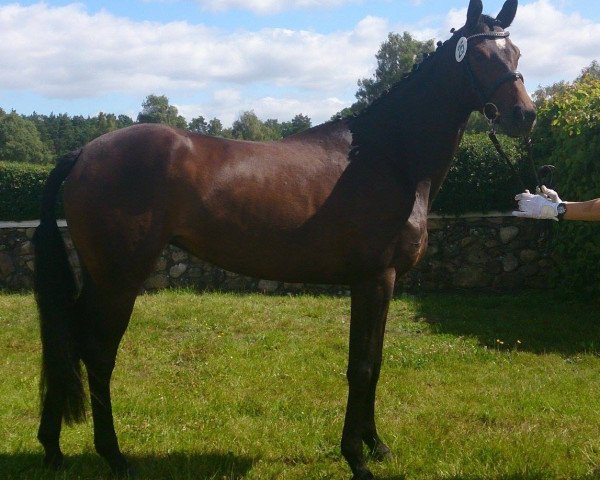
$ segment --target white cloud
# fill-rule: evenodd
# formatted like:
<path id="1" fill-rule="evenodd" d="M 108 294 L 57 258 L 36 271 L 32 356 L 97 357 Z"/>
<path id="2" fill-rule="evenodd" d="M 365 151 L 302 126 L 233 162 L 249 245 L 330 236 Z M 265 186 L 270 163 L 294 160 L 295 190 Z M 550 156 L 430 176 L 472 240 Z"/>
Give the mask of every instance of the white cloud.
<path id="1" fill-rule="evenodd" d="M 322 8 L 333 7 L 349 3 L 357 3 L 357 0 L 196 0 L 196 2 L 206 9 L 216 11 L 222 11 L 232 9 L 244 9 L 252 11 L 259 14 L 272 14 L 287 10 L 303 8 Z"/>
<path id="2" fill-rule="evenodd" d="M 559 80 L 572 80 L 587 66 L 595 59 L 600 59 L 600 24 L 584 18 L 578 13 L 568 15 L 561 12 L 553 1 L 546 0 L 537 1 L 520 7 L 514 24 L 511 28 L 511 38 L 519 47 L 523 56 L 520 62 L 520 67 L 526 79 L 529 90 L 535 89 L 538 84 L 546 85 Z"/>
<path id="3" fill-rule="evenodd" d="M 324 34 L 318 32 L 275 28 L 230 32 L 185 22 L 164 23 L 135 21 L 113 15 L 105 11 L 91 14 L 79 3 L 55 8 L 40 2 L 29 6 L 14 4 L 0 6 L 0 90 L 30 92 L 52 99 L 78 99 L 114 95 L 141 97 L 150 93 L 167 93 L 173 102 L 181 104 L 181 109 L 188 119 L 199 114 L 220 117 L 226 124 L 242 110 L 253 109 L 262 117 L 277 117 L 284 120 L 301 112 L 320 122 L 351 102 L 357 79 L 371 75 L 375 65 L 374 54 L 390 30 L 408 31 L 421 40 L 433 37 L 446 40 L 450 27 L 460 27 L 465 21 L 466 9 L 452 10 L 442 19 L 431 17 L 413 25 L 393 24 L 382 18 L 367 16 L 351 29 Z M 537 0 L 519 8 L 511 37 L 524 54 L 520 66 L 530 90 L 562 79 L 571 80 L 599 54 L 600 26 L 578 14 L 566 15 L 553 0 Z M 272 0 L 254 0 L 243 4 L 275 9 L 307 6 L 312 0 L 277 1 Z M 203 105 L 194 105 L 185 98 L 209 97 Z M 220 0 L 222 8 L 242 0 Z M 319 5 L 341 3 L 345 0 L 326 0 Z"/>
<path id="4" fill-rule="evenodd" d="M 91 15 L 79 4 L 53 8 L 41 3 L 26 7 L 16 5 L 0 6 L 0 89 L 27 89 L 48 97 L 69 98 L 86 97 L 114 92 L 141 93 L 164 90 L 197 91 L 210 86 L 228 84 L 248 85 L 257 82 L 272 82 L 275 86 L 330 91 L 354 84 L 359 77 L 366 74 L 373 63 L 373 54 L 388 31 L 385 20 L 368 17 L 359 23 L 354 30 L 328 34 L 275 28 L 227 33 L 201 25 L 192 25 L 185 22 L 157 23 L 132 21 L 103 12 Z"/>

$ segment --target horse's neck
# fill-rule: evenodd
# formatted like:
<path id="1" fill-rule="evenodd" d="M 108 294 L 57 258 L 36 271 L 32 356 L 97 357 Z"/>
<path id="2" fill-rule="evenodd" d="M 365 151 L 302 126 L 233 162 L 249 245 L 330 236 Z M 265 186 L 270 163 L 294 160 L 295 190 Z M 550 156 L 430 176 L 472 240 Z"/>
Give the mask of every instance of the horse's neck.
<path id="1" fill-rule="evenodd" d="M 426 72 L 407 81 L 405 85 L 387 94 L 389 98 L 383 98 L 371 107 L 356 123 L 356 129 L 359 133 L 359 141 L 372 142 L 380 153 L 385 149 L 384 156 L 390 161 L 395 163 L 395 170 L 409 175 L 415 183 L 425 179 L 430 179 L 432 183 L 432 193 L 436 192 L 447 173 L 461 138 L 463 129 L 471 110 L 460 87 L 455 82 L 434 73 L 445 70 L 440 65 L 436 70 L 433 65 Z"/>

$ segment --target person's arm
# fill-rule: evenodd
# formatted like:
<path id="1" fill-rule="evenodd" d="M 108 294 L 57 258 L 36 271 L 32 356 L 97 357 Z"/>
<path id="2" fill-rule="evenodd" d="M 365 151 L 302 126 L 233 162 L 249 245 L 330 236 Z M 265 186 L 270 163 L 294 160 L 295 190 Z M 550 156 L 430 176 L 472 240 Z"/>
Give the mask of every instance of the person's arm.
<path id="1" fill-rule="evenodd" d="M 557 220 L 560 218 L 565 220 L 586 221 L 600 221 L 600 198 L 582 202 L 563 202 L 560 198 L 557 192 L 542 185 L 535 195 L 527 191 L 514 197 L 518 202 L 519 211 L 513 211 L 513 215 L 524 218 L 547 219 Z"/>
<path id="2" fill-rule="evenodd" d="M 593 221 L 600 221 L 600 198 L 582 202 L 564 202 L 566 207 L 566 211 L 563 217 L 564 220 Z"/>

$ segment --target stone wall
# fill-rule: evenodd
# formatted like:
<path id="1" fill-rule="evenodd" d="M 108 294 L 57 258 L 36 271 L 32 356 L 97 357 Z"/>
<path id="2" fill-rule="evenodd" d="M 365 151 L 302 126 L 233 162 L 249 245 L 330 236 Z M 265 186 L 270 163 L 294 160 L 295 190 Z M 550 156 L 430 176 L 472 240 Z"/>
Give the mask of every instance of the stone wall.
<path id="1" fill-rule="evenodd" d="M 429 218 L 429 245 L 427 255 L 416 268 L 408 273 L 400 281 L 406 291 L 446 291 L 472 289 L 491 291 L 511 291 L 522 288 L 538 289 L 549 286 L 556 264 L 556 259 L 551 250 L 551 225 L 546 221 L 523 220 L 505 214 L 482 217 L 473 215 L 464 216 L 460 218 Z"/>
<path id="2" fill-rule="evenodd" d="M 399 279 L 397 290 L 411 292 L 474 290 L 503 292 L 523 288 L 540 288 L 547 285 L 555 266 L 555 261 L 549 247 L 549 226 L 547 222 L 517 219 L 505 214 L 486 216 L 467 215 L 459 218 L 431 216 L 429 222 L 429 248 L 426 256 L 417 267 Z M 247 277 L 224 271 L 199 260 L 176 247 L 168 246 L 157 261 L 154 273 L 145 281 L 144 288 L 149 291 L 172 287 L 185 287 L 199 290 L 258 291 L 273 293 L 297 293 L 301 292 L 343 294 L 350 294 L 347 286 L 291 284 Z M 33 283 L 33 249 L 32 240 L 35 223 L 9 224 L 0 229 L 0 289 L 12 291 L 31 290 Z M 79 277 L 78 261 L 65 227 L 63 233 L 76 272 Z"/>

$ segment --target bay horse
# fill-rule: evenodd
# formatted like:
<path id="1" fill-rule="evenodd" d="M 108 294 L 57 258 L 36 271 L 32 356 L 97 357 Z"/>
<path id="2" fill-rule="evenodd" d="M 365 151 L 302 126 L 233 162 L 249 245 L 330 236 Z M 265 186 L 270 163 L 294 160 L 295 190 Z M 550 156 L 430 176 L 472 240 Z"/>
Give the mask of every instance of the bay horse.
<path id="1" fill-rule="evenodd" d="M 520 54 L 505 30 L 514 20 L 518 0 L 507 0 L 497 17 L 482 15 L 482 0 L 470 0 L 465 24 L 443 43 L 419 67 L 355 117 L 334 120 L 277 142 L 252 142 L 210 137 L 159 125 L 143 124 L 108 133 L 61 159 L 50 174 L 43 193 L 41 222 L 35 233 L 35 292 L 41 319 L 42 354 L 41 417 L 38 438 L 45 450 L 44 464 L 57 468 L 64 463 L 58 439 L 63 421 L 68 424 L 84 419 L 84 393 L 80 363 L 87 368 L 96 449 L 116 475 L 133 475 L 132 468 L 120 450 L 114 428 L 110 394 L 110 382 L 120 341 L 127 327 L 136 296 L 164 247 L 170 243 L 225 269 L 260 278 L 284 281 L 347 284 L 351 289 L 351 318 L 347 375 L 349 392 L 340 448 L 356 480 L 372 479 L 362 447 L 366 444 L 373 458 L 383 460 L 392 454 L 378 434 L 375 421 L 375 393 L 382 362 L 382 349 L 387 313 L 396 277 L 417 263 L 427 248 L 427 217 L 429 208 L 449 169 L 470 113 L 492 105 L 505 131 L 514 136 L 529 133 L 535 120 L 535 108 L 525 89 L 522 76 L 515 70 Z M 65 212 L 71 236 L 83 267 L 83 285 L 78 291 L 56 222 L 54 207 L 63 180 Z"/>

